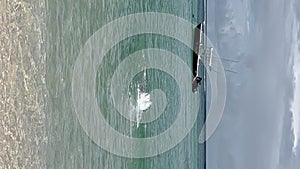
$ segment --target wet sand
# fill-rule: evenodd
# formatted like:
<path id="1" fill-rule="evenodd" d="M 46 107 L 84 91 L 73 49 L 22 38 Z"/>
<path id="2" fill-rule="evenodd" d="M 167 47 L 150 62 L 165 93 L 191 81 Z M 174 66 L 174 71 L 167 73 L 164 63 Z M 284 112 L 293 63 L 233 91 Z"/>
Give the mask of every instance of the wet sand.
<path id="1" fill-rule="evenodd" d="M 45 53 L 43 47 L 43 39 L 42 34 L 44 27 L 43 16 L 44 6 L 43 1 L 34 2 L 17 0 L 1 0 L 0 3 L 0 68 L 0 168 L 45 168 L 45 157 L 43 149 L 47 140 L 45 126 L 45 99 L 46 95 L 45 74 Z"/>

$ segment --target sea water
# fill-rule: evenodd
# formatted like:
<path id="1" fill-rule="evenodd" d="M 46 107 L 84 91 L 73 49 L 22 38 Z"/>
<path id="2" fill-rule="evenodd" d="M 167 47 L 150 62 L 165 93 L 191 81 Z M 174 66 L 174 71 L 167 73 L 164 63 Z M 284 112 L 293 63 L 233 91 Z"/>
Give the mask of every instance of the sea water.
<path id="1" fill-rule="evenodd" d="M 105 1 L 93 0 L 89 1 L 81 0 L 61 0 L 53 1 L 48 0 L 37 3 L 33 1 L 26 2 L 2 2 L 6 8 L 0 9 L 11 15 L 21 13 L 19 23 L 11 16 L 7 17 L 9 23 L 4 23 L 0 25 L 12 24 L 8 29 L 17 31 L 7 33 L 11 43 L 1 44 L 2 48 L 9 50 L 1 56 L 1 98 L 1 120 L 4 134 L 0 141 L 4 150 L 0 156 L 3 168 L 15 167 L 20 168 L 61 168 L 65 169 L 86 168 L 114 169 L 121 168 L 128 169 L 169 168 L 176 169 L 191 168 L 205 168 L 205 145 L 197 142 L 205 118 L 203 106 L 205 101 L 201 99 L 197 120 L 190 131 L 176 146 L 162 153 L 148 157 L 126 157 L 115 154 L 101 147 L 84 129 L 80 122 L 73 98 L 76 92 L 73 87 L 75 67 L 78 58 L 87 41 L 102 27 L 118 18 L 133 14 L 147 12 L 157 12 L 170 14 L 186 20 L 196 25 L 203 19 L 202 1 L 193 0 L 189 1 L 157 1 L 147 0 L 139 1 L 133 0 L 119 1 L 115 0 Z M 190 69 L 192 65 L 192 57 L 193 51 L 180 41 L 171 37 L 155 34 L 146 33 L 128 37 L 115 45 L 106 53 L 99 66 L 95 71 L 95 98 L 100 110 L 107 123 L 120 133 L 131 138 L 145 138 L 157 136 L 172 126 L 178 116 L 179 110 L 182 105 L 180 98 L 182 94 L 175 77 L 161 70 L 153 68 L 145 69 L 149 60 L 141 53 L 138 63 L 131 62 L 135 67 L 140 67 L 143 71 L 138 72 L 130 82 L 127 94 L 130 100 L 128 112 L 130 119 L 123 117 L 114 106 L 111 87 L 114 72 L 126 58 L 138 51 L 151 48 L 162 49 L 169 51 L 177 55 Z M 156 113 L 150 108 L 157 105 L 160 114 L 153 121 L 146 123 L 141 122 L 150 113 Z M 160 145 L 153 147 L 149 147 L 138 144 L 131 148 L 141 152 L 146 152 L 150 149 L 159 150 Z M 171 62 L 165 62 L 175 68 L 177 72 L 183 72 L 183 68 Z M 120 144 L 117 140 L 111 140 L 108 132 L 107 134 L 112 146 Z M 202 87 L 197 95 L 203 99 Z M 168 142 L 160 142 L 161 145 L 168 145 Z M 112 35 L 117 32 L 108 31 L 107 33 Z M 86 77 L 92 76 L 81 72 Z M 115 86 L 123 87 L 121 83 Z M 16 21 L 17 28 L 13 28 Z M 122 27 L 117 28 L 122 32 Z M 88 84 L 88 80 L 83 84 Z"/>

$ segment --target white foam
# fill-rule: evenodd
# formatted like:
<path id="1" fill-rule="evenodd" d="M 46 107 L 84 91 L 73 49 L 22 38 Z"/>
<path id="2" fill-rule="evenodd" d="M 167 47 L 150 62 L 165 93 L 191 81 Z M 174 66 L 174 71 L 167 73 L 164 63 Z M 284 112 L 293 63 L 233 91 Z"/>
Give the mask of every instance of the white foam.
<path id="1" fill-rule="evenodd" d="M 150 99 L 150 94 L 145 92 L 141 92 L 139 88 L 138 87 L 138 92 L 137 103 L 135 109 L 136 117 L 137 127 L 139 127 L 139 125 L 142 119 L 144 111 L 143 113 L 143 111 L 147 110 L 149 107 L 150 109 L 150 107 L 152 103 Z"/>
<path id="2" fill-rule="evenodd" d="M 139 93 L 138 100 L 137 99 L 137 104 L 139 111 L 143 111 L 148 109 L 151 105 L 152 103 L 150 99 L 150 94 L 148 93 Z"/>

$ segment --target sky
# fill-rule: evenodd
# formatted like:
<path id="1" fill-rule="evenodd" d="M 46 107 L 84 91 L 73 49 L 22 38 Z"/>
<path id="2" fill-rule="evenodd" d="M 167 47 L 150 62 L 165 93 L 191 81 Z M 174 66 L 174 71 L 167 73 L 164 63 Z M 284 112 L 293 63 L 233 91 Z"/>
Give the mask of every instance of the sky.
<path id="1" fill-rule="evenodd" d="M 294 63 L 293 67 L 294 75 L 294 95 L 293 100 L 291 103 L 291 111 L 293 116 L 292 121 L 292 125 L 293 133 L 295 138 L 294 139 L 293 149 L 296 154 L 297 152 L 297 148 L 299 145 L 300 127 L 299 128 L 300 122 L 299 120 L 300 116 L 300 72 L 300 54 L 298 48 L 297 36 L 296 36 L 294 37 L 293 38 L 292 51 L 293 53 L 292 54 L 294 58 Z M 297 30 L 299 30 L 299 23 L 295 23 L 295 24 L 293 27 L 293 32 L 297 34 Z"/>
<path id="2" fill-rule="evenodd" d="M 296 1 L 295 3 L 294 1 L 294 6 L 295 15 L 293 29 L 292 33 L 298 36 L 293 36 L 292 48 L 294 59 L 294 64 L 293 68 L 294 72 L 294 96 L 293 101 L 291 105 L 291 110 L 293 114 L 292 128 L 295 136 L 293 147 L 295 153 L 297 153 L 297 147 L 299 146 L 299 142 L 300 138 L 299 139 L 300 133 L 300 31 L 299 27 L 300 15 L 300 2 Z"/>
<path id="3" fill-rule="evenodd" d="M 300 145 L 299 141 L 300 135 L 300 51 L 300 33 L 299 29 L 300 17 L 300 1 L 293 0 L 210 0 L 208 3 L 208 36 L 213 43 L 221 58 L 230 59 L 240 61 L 236 63 L 223 62 L 225 68 L 238 72 L 238 74 L 227 72 L 227 82 L 228 88 L 227 101 L 222 120 L 216 131 L 207 143 L 207 169 L 300 169 Z"/>

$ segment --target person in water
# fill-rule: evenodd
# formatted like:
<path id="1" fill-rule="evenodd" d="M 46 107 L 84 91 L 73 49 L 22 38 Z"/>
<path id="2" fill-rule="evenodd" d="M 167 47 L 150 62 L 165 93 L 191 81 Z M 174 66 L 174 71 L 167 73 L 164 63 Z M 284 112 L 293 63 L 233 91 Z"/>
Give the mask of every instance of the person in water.
<path id="1" fill-rule="evenodd" d="M 194 93 L 198 91 L 197 90 L 198 87 L 201 83 L 202 78 L 198 76 L 197 76 L 193 79 L 192 86 L 192 90 Z"/>

